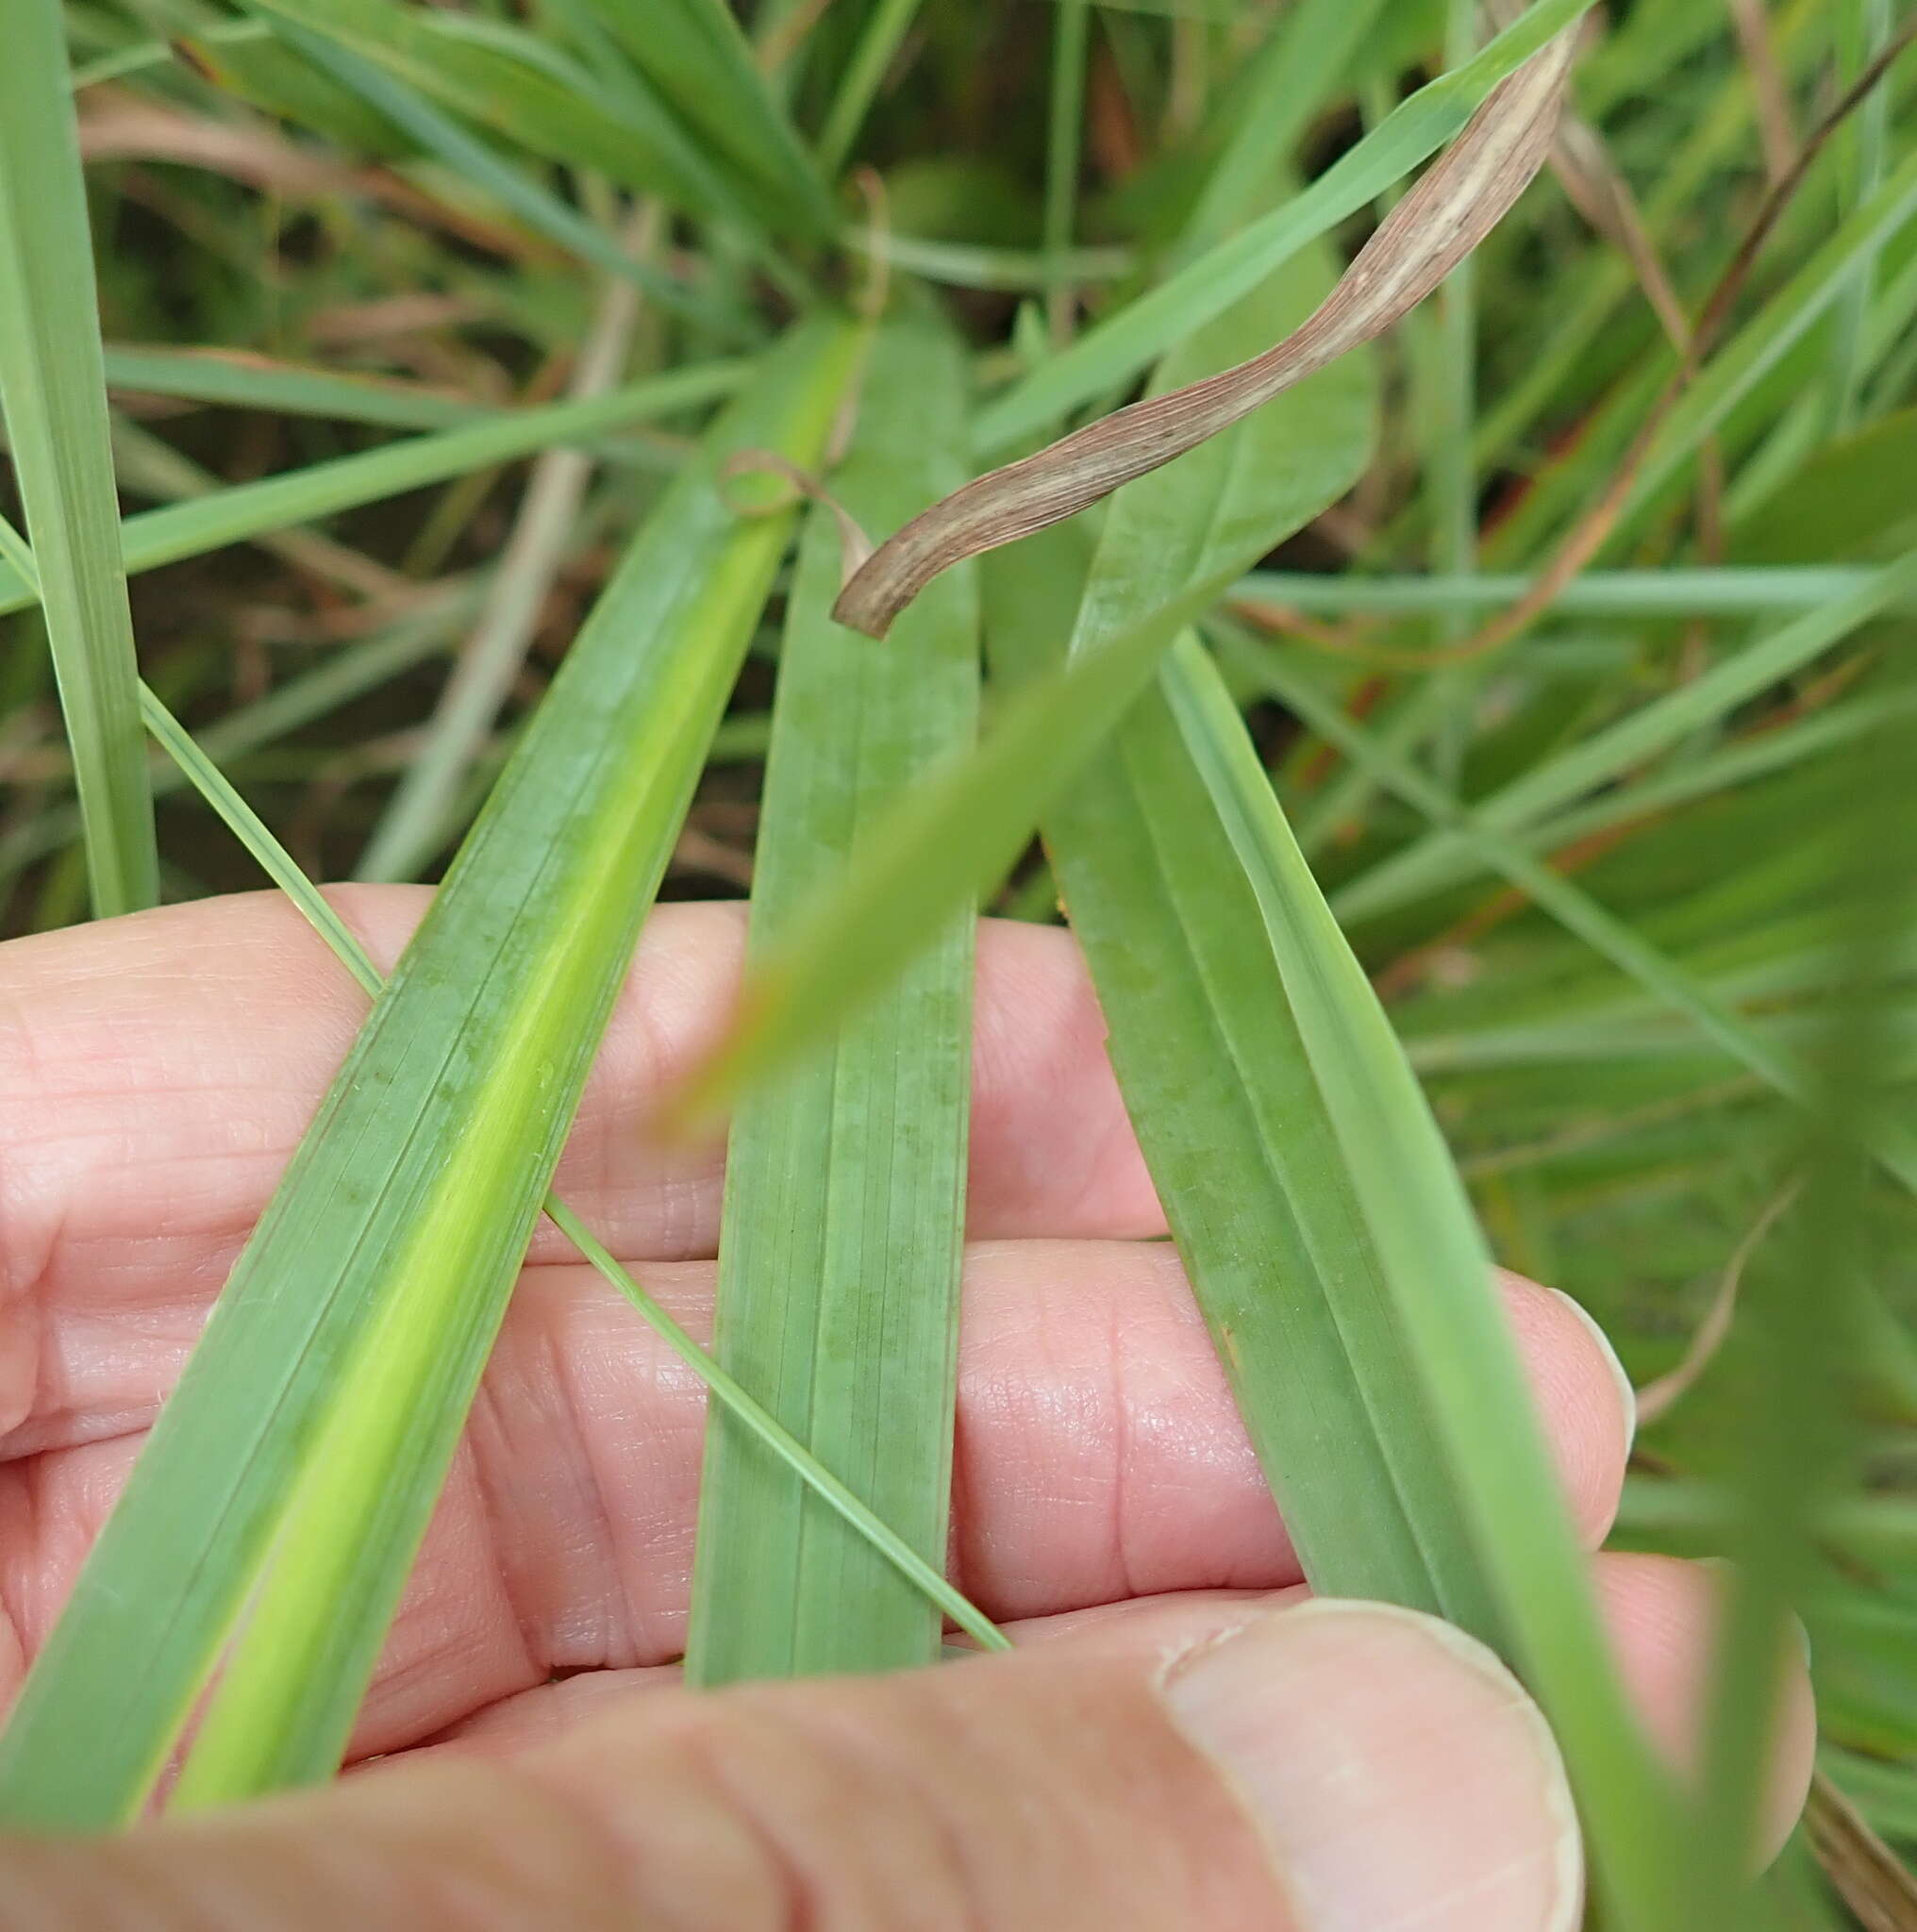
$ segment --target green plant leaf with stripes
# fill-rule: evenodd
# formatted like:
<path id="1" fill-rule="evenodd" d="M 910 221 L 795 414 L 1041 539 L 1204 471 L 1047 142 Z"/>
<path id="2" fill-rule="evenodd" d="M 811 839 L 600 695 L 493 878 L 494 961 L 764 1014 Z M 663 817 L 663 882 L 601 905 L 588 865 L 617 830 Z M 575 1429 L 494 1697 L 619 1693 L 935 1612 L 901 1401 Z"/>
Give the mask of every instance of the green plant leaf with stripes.
<path id="1" fill-rule="evenodd" d="M 1181 741 L 1251 890 L 1309 1074 L 1310 1090 L 1389 1294 L 1390 1324 L 1352 1330 L 1351 1369 L 1365 1384 L 1395 1457 L 1409 1432 L 1405 1406 L 1425 1403 L 1450 1492 L 1447 1523 L 1428 1524 L 1426 1550 L 1476 1568 L 1495 1607 L 1506 1647 L 1524 1670 L 1568 1754 L 1602 1895 L 1625 1924 L 1649 1932 L 1681 1923 L 1690 1899 L 1678 1807 L 1625 1702 L 1523 1368 L 1492 1283 L 1490 1256 L 1441 1133 L 1370 984 L 1341 933 L 1284 819 L 1227 691 L 1202 651 L 1187 645 L 1167 663 L 1163 690 Z M 1290 1381 L 1250 1399 L 1275 1405 L 1298 1393 Z M 1341 1318 L 1369 1305 L 1334 1288 Z"/>
<path id="2" fill-rule="evenodd" d="M 18 1824 L 89 1827 L 125 1821 L 140 1807 L 225 1647 L 232 1647 L 177 1787 L 176 1803 L 208 1802 L 328 1775 L 338 1759 L 513 1281 L 605 1018 L 782 549 L 785 519 L 738 520 L 722 496 L 717 469 L 737 448 L 767 444 L 800 463 L 816 460 L 849 370 L 849 332 L 822 324 L 775 356 L 647 524 L 522 742 L 268 1208 L 0 1740 L 0 1814 Z"/>
<path id="3" fill-rule="evenodd" d="M 946 1581 L 943 1572 L 910 1547 L 754 1400 L 600 1242 L 562 1201 L 549 1193 L 542 1204 L 549 1219 L 609 1285 L 625 1297 L 744 1430 L 787 1467 L 933 1607 L 987 1650 L 1009 1647 L 1002 1633 Z M 377 996 L 385 982 L 361 945 L 326 899 L 206 754 L 151 691 L 142 688 L 142 712 L 149 730 L 173 761 L 169 769 L 199 792 L 365 991 Z"/>
<path id="4" fill-rule="evenodd" d="M 7 56 L 0 63 L 0 397 L 39 579 L 31 588 L 20 558 L 3 567 L 42 604 L 75 771 L 94 910 L 103 915 L 140 908 L 158 900 L 158 874 L 146 762 L 138 709 L 135 647 L 120 544 L 90 230 L 63 39 L 62 10 L 55 0 L 25 0 L 9 15 Z"/>
<path id="5" fill-rule="evenodd" d="M 967 1136 L 973 914 L 963 908 L 887 991 L 782 1078 L 744 1096 L 729 1132 L 714 1348 L 720 1362 L 933 1564 L 946 1552 Z M 884 648 L 830 619 L 839 582 L 839 533 L 824 508 L 810 517 L 786 625 L 753 889 L 753 949 L 768 946 L 851 854 L 861 829 L 935 760 L 967 747 L 976 730 L 978 601 L 970 573 L 956 573 L 918 605 Z M 938 1657 L 940 1626 L 928 1602 L 716 1405 L 709 1421 L 686 1671 L 692 1683 L 928 1663 Z M 958 343 L 942 325 L 917 318 L 885 324 L 869 352 L 851 456 L 831 480 L 835 497 L 861 522 L 891 523 L 964 476 L 965 375 Z"/>

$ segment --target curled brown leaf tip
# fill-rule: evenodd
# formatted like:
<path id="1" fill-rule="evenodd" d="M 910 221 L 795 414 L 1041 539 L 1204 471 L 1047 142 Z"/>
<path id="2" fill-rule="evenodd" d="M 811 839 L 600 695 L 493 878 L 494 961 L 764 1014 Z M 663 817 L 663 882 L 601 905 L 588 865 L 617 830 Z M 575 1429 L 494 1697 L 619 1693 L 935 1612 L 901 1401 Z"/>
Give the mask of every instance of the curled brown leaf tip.
<path id="1" fill-rule="evenodd" d="M 1577 36 L 1567 28 L 1492 92 L 1457 140 L 1378 228 L 1323 305 L 1300 328 L 1262 355 L 1191 385 L 1126 406 L 1031 456 L 989 473 L 931 506 L 879 546 L 851 576 L 833 609 L 839 622 L 881 639 L 895 617 L 934 576 L 969 557 L 1007 544 L 1060 522 L 1213 437 L 1346 352 L 1378 336 L 1425 297 L 1495 226 L 1549 156 Z"/>

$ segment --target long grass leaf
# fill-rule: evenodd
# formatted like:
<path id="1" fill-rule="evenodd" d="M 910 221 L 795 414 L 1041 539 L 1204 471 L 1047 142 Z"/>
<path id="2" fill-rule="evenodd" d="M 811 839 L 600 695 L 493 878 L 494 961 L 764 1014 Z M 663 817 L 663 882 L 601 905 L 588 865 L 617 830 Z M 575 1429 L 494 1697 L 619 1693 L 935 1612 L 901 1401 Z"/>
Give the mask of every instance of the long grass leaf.
<path id="1" fill-rule="evenodd" d="M 602 1277 L 627 1301 L 734 1419 L 738 1427 L 757 1440 L 909 1585 L 985 1650 L 1009 1648 L 1004 1635 L 945 1579 L 942 1567 L 928 1561 L 759 1406 L 675 1320 L 557 1196 L 548 1193 L 543 1204 L 546 1215 Z M 149 730 L 173 761 L 171 768 L 200 793 L 366 992 L 376 996 L 385 983 L 357 938 L 280 842 L 247 806 L 213 761 L 150 691 L 142 690 L 142 711 Z"/>
<path id="2" fill-rule="evenodd" d="M 1374 991 L 1311 876 L 1224 684 L 1201 652 L 1185 650 L 1167 665 L 1166 691 L 1181 737 L 1249 880 L 1324 1112 L 1389 1290 L 1403 1348 L 1409 1350 L 1481 1564 L 1511 1647 L 1566 1750 L 1603 1898 L 1624 1925 L 1658 1932 L 1682 1923 L 1684 1847 L 1669 1779 L 1653 1759 L 1619 1682 L 1532 1395 L 1492 1282 L 1491 1259 L 1442 1135 Z"/>
<path id="3" fill-rule="evenodd" d="M 9 13 L 8 51 L 0 65 L 0 391 L 75 771 L 93 907 L 102 915 L 141 908 L 158 897 L 158 871 L 146 763 L 138 713 L 135 645 L 119 539 L 91 235 L 68 75 L 62 9 L 52 0 L 25 0 Z M 6 568 L 26 588 L 18 561 Z"/>
<path id="4" fill-rule="evenodd" d="M 123 1822 L 142 1804 L 227 1640 L 235 1646 L 181 1777 L 180 1801 L 200 1803 L 328 1774 L 337 1761 L 520 1262 L 606 1015 L 781 549 L 782 520 L 739 521 L 721 496 L 716 468 L 742 444 L 781 446 L 793 461 L 815 460 L 847 371 L 848 335 L 836 327 L 808 330 L 768 364 L 648 523 L 551 690 L 356 1045 L 241 1260 L 0 1740 L 0 1817 L 76 1827 Z"/>
<path id="5" fill-rule="evenodd" d="M 1917 595 L 1917 551 L 1868 575 L 1862 582 L 1721 661 L 1700 675 L 1511 781 L 1475 808 L 1480 824 L 1494 830 L 1516 830 L 1665 750 L 1811 663 L 1877 616 Z M 1434 830 L 1334 893 L 1333 903 L 1342 919 L 1367 918 L 1417 894 L 1451 883 L 1472 870 L 1467 847 L 1455 834 Z"/>
<path id="6" fill-rule="evenodd" d="M 1796 612 L 1863 590 L 1875 573 L 1868 566 L 1752 563 L 1735 566 L 1583 572 L 1553 607 L 1559 616 L 1638 618 L 1730 617 Z M 1250 615 L 1263 605 L 1277 612 L 1340 616 L 1432 616 L 1493 611 L 1521 596 L 1529 580 L 1520 575 L 1485 574 L 1463 576 L 1414 575 L 1392 575 L 1260 571 L 1242 578 L 1235 602 Z M 1349 655 L 1355 665 L 1367 662 L 1363 638 L 1352 639 Z"/>
<path id="7" fill-rule="evenodd" d="M 837 173 L 845 163 L 891 64 L 924 0 L 876 0 L 842 73 L 819 137 L 818 148 L 822 163 L 828 173 Z"/>
<path id="8" fill-rule="evenodd" d="M 109 343 L 105 348 L 106 377 L 111 390 L 232 407 L 414 429 L 440 429 L 466 424 L 499 412 L 489 406 L 422 385 L 309 367 L 241 352 Z"/>
<path id="9" fill-rule="evenodd" d="M 835 226 L 835 211 L 825 179 L 758 67 L 738 20 L 723 0 L 657 0 L 642 11 L 619 0 L 587 0 L 606 29 L 703 143 L 730 158 L 779 227 L 822 240 Z"/>
<path id="10" fill-rule="evenodd" d="M 392 443 L 223 491 L 212 496 L 140 513 L 125 521 L 122 539 L 125 569 L 134 574 L 324 517 L 566 442 L 593 441 L 605 432 L 725 395 L 737 388 L 752 365 L 727 362 L 690 365 L 623 388 L 606 396 L 498 413 L 483 421 Z M 16 569 L 0 563 L 0 615 L 34 603 L 33 590 Z"/>
<path id="11" fill-rule="evenodd" d="M 729 1133 L 713 1350 L 724 1366 L 932 1563 L 946 1555 L 969 1077 L 973 916 L 963 908 L 890 991 L 781 1080 L 744 1096 Z M 753 887 L 752 949 L 770 945 L 847 858 L 861 829 L 934 759 L 968 745 L 975 731 L 978 669 L 976 589 L 959 573 L 919 606 L 882 651 L 829 618 L 839 576 L 838 527 L 823 508 L 810 519 L 786 624 Z M 686 1669 L 692 1683 L 931 1663 L 941 1636 L 930 1604 L 717 1405 L 708 1424 Z M 857 439 L 833 478 L 834 496 L 860 521 L 888 522 L 964 475 L 965 375 L 958 341 L 933 323 L 899 320 L 880 330 L 864 369 Z"/>

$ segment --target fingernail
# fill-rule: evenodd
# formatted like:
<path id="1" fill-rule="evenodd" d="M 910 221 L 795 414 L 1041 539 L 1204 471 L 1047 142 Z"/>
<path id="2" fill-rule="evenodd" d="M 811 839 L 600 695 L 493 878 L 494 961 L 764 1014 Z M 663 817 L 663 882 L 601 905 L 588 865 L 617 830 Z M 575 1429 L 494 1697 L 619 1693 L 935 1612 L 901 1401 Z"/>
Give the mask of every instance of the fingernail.
<path id="1" fill-rule="evenodd" d="M 1563 1762 L 1541 1714 L 1505 1667 L 1482 1645 L 1433 1619 L 1386 1606 L 1321 1599 L 1269 1614 L 1174 1666 L 1163 1690 L 1175 1724 L 1225 1775 L 1268 1843 L 1297 1932 L 1380 1932 L 1414 1923 L 1422 1932 L 1568 1932 L 1581 1912 L 1583 1858 Z"/>
<path id="2" fill-rule="evenodd" d="M 1626 1457 L 1634 1446 L 1638 1426 L 1638 1404 L 1636 1389 L 1609 1336 L 1587 1307 L 1562 1290 L 1551 1289 L 1552 1292 L 1577 1317 L 1603 1355 L 1618 1390 L 1626 1426 Z"/>

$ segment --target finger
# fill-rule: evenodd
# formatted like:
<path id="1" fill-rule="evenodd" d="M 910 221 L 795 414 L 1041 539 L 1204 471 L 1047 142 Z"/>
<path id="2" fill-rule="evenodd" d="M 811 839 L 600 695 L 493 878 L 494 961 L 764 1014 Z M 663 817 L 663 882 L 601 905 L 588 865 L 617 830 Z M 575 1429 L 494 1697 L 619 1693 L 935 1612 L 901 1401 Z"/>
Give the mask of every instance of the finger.
<path id="1" fill-rule="evenodd" d="M 1697 1771 L 1708 1735 L 1713 1652 L 1725 1607 L 1723 1569 L 1655 1556 L 1617 1553 L 1601 1560 L 1597 1572 L 1600 1600 L 1616 1633 L 1622 1672 L 1655 1741 L 1686 1774 Z M 1785 1677 L 1764 1824 L 1763 1855 L 1768 1859 L 1779 1851 L 1803 1809 L 1814 1759 L 1817 1722 L 1806 1646 L 1784 1660 Z"/>
<path id="2" fill-rule="evenodd" d="M 1722 1614 L 1722 1575 L 1703 1564 L 1659 1557 L 1607 1552 L 1593 1558 L 1593 1580 L 1624 1682 L 1649 1734 L 1675 1766 L 1694 1772 L 1706 1732 L 1711 1654 Z M 1275 1607 L 1305 1596 L 1300 1586 L 1274 1595 L 1225 1591 L 1166 1596 L 1039 1618 L 1008 1625 L 1008 1633 L 1023 1649 L 1054 1644 L 1124 1653 L 1155 1641 L 1172 1650 L 1207 1616 L 1220 1632 L 1242 1618 L 1249 1603 Z M 626 1699 L 656 1696 L 678 1681 L 675 1668 L 590 1673 L 537 1687 L 463 1721 L 434 1749 L 510 1753 L 560 1736 L 581 1720 L 614 1709 Z M 1809 1673 L 1801 1659 L 1789 1659 L 1766 1801 L 1762 1857 L 1775 1857 L 1802 1811 L 1815 1757 L 1816 1716 Z"/>
<path id="3" fill-rule="evenodd" d="M 430 1923 L 469 1928 L 643 1924 L 697 1932 L 808 1925 L 833 1932 L 911 1924 L 931 1928 L 1283 1928 L 1296 1932 L 1566 1932 L 1579 1907 L 1581 1872 L 1575 1818 L 1559 1757 L 1535 1708 L 1491 1654 L 1432 1621 L 1374 1605 L 1317 1604 L 1247 1614 L 1224 1636 L 1214 1608 L 1196 1609 L 1169 1652 L 1163 1624 L 1133 1647 L 1055 1648 L 877 1679 L 756 1687 L 703 1697 L 675 1690 L 515 1757 L 439 1759 L 183 1827 L 150 1829 L 104 1845 L 9 1847 L 0 1866 L 18 1915 L 56 1923 L 134 1923 L 150 1932 L 244 1924 L 271 1932 L 331 1931 L 346 1912 L 364 1932 Z"/>
<path id="4" fill-rule="evenodd" d="M 281 896 L 258 894 L 194 904 L 0 945 L 0 1285 L 8 1299 L 0 1360 L 0 1426 L 16 1420 L 37 1379 L 61 1372 L 60 1357 L 42 1362 L 33 1323 L 59 1310 L 82 1325 L 205 1297 L 224 1279 L 364 1017 L 366 997 Z M 1102 1023 L 1075 946 L 1060 929 L 988 921 L 980 934 L 970 1221 L 974 1236 L 1156 1234 L 1163 1225 L 1104 1054 Z M 661 906 L 648 921 L 559 1174 L 560 1192 L 623 1259 L 709 1256 L 716 1249 L 721 1150 L 662 1151 L 643 1132 L 648 1108 L 725 1024 L 738 975 L 743 907 Z M 381 963 L 394 958 L 427 900 L 423 889 L 348 887 L 335 895 L 342 910 Z M 535 1239 L 535 1259 L 574 1258 L 548 1226 Z"/>
<path id="5" fill-rule="evenodd" d="M 961 1586 L 998 1619 L 1034 1616 L 1149 1593 L 1219 1587 L 1272 1589 L 1297 1579 L 1296 1561 L 1172 1248 L 1162 1243 L 991 1243 L 969 1253 L 960 1347 L 952 1567 Z M 514 1300 L 355 1744 L 360 1753 L 398 1748 L 559 1670 L 660 1662 L 683 1649 L 705 1409 L 702 1387 L 592 1274 L 576 1268 L 532 1270 Z M 42 1641 L 140 1442 L 128 1435 L 0 1468 L 0 1592 L 25 1653 Z M 1628 1427 L 1609 1357 L 1564 1299 L 1509 1277 L 1504 1292 L 1553 1434 L 1572 1505 L 1590 1541 L 1602 1538 L 1620 1486 Z M 99 1416 L 150 1414 L 165 1386 L 151 1339 L 112 1353 L 113 1375 L 96 1391 Z M 648 1281 L 696 1334 L 710 1328 L 711 1266 L 682 1263 L 649 1271 Z"/>

